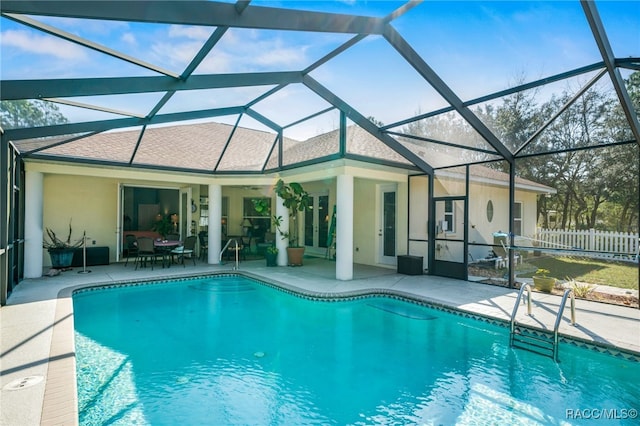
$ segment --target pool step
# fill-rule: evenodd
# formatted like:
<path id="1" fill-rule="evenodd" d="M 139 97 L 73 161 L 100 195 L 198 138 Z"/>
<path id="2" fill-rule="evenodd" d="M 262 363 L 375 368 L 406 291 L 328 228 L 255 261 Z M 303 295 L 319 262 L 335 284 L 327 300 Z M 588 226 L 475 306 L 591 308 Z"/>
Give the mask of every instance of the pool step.
<path id="1" fill-rule="evenodd" d="M 520 324 L 516 324 L 512 333 L 511 334 L 511 346 L 523 349 L 553 358 L 555 357 L 555 342 L 554 335 L 552 332 L 543 330 L 526 327 Z"/>

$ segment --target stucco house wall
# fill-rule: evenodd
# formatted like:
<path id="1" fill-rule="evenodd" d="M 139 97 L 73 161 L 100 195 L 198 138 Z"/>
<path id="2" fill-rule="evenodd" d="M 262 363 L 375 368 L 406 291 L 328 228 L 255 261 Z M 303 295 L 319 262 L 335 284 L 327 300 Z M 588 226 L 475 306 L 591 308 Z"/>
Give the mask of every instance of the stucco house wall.
<path id="1" fill-rule="evenodd" d="M 43 181 L 44 189 L 43 212 L 43 226 L 54 231 L 59 238 L 66 239 L 71 221 L 72 233 L 71 239 L 73 243 L 81 238 L 86 230 L 88 246 L 108 246 L 110 251 L 110 261 L 115 260 L 115 256 L 117 208 L 117 193 L 118 185 L 117 180 L 105 178 L 87 177 L 80 178 L 68 175 L 46 174 Z M 47 251 L 43 250 L 44 266 L 50 266 L 50 261 Z"/>
<path id="2" fill-rule="evenodd" d="M 242 224 L 244 198 L 271 197 L 273 207 L 277 199 L 271 189 L 278 177 L 273 176 L 248 179 L 244 177 L 216 177 L 109 168 L 42 162 L 29 162 L 26 170 L 43 174 L 43 227 L 52 228 L 57 234 L 66 236 L 70 218 L 73 226 L 73 239 L 81 238 L 82 232 L 86 230 L 88 238 L 88 246 L 105 246 L 109 248 L 110 262 L 115 262 L 119 257 L 119 240 L 123 234 L 118 232 L 119 220 L 118 192 L 121 185 L 176 189 L 191 188 L 191 198 L 197 205 L 206 185 L 217 184 L 222 185 L 222 196 L 228 199 L 227 235 L 241 235 L 243 231 Z M 377 248 L 379 244 L 378 235 L 380 204 L 378 197 L 378 185 L 391 183 L 397 186 L 397 254 L 406 254 L 406 208 L 407 198 L 406 171 L 395 173 L 388 170 L 384 172 L 355 167 L 328 172 L 324 169 L 289 175 L 283 178 L 288 182 L 299 181 L 308 192 L 328 194 L 331 211 L 336 203 L 337 188 L 335 174 L 345 172 L 354 176 L 354 262 L 372 265 L 378 265 Z M 47 251 L 43 250 L 43 267 L 50 267 L 50 261 Z M 196 231 L 200 231 L 198 211 L 190 218 L 196 221 Z M 299 225 L 304 225 L 301 219 Z"/>
<path id="3" fill-rule="evenodd" d="M 88 246 L 109 246 L 110 261 L 114 263 L 119 256 L 118 231 L 118 193 L 120 185 L 160 187 L 173 189 L 190 188 L 192 200 L 198 205 L 200 196 L 209 184 L 221 185 L 223 197 L 228 199 L 227 235 L 242 235 L 243 198 L 271 197 L 274 210 L 276 199 L 271 187 L 279 177 L 275 175 L 255 177 L 227 177 L 113 168 L 42 162 L 29 162 L 26 169 L 43 173 L 43 227 L 52 228 L 57 234 L 65 236 L 71 218 L 74 239 L 81 237 L 83 231 L 87 230 Z M 381 265 L 379 256 L 381 219 L 380 185 L 394 185 L 397 193 L 396 224 L 396 255 L 409 254 L 424 256 L 426 266 L 428 255 L 427 239 L 428 205 L 426 194 L 428 187 L 428 177 L 411 178 L 412 198 L 409 214 L 408 172 L 387 167 L 366 167 L 344 166 L 344 161 L 339 168 L 321 167 L 300 169 L 283 177 L 286 182 L 296 181 L 301 182 L 308 192 L 328 194 L 330 211 L 336 203 L 336 175 L 344 173 L 354 177 L 353 259 L 356 264 Z M 485 257 L 489 249 L 472 244 L 491 244 L 493 232 L 508 230 L 508 189 L 503 185 L 472 182 L 469 197 L 469 233 L 470 251 L 473 258 Z M 536 192 L 532 190 L 516 190 L 516 200 L 523 205 L 523 235 L 532 235 L 535 231 Z M 487 217 L 486 206 L 489 199 L 494 203 L 494 214 L 490 223 Z M 50 266 L 50 261 L 47 252 L 43 250 L 43 266 Z M 200 230 L 197 212 L 190 218 L 196 222 L 196 232 Z M 299 220 L 300 236 L 303 236 L 303 221 Z M 383 266 L 394 267 L 395 259 Z M 412 241 L 407 243 L 409 235 Z"/>

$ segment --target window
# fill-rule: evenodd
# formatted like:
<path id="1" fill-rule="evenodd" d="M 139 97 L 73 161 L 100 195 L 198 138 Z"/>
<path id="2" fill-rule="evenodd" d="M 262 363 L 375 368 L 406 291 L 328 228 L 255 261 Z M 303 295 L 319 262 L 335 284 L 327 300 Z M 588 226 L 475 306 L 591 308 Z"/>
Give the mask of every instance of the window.
<path id="1" fill-rule="evenodd" d="M 486 211 L 487 219 L 489 223 L 492 222 L 493 217 L 494 213 L 494 207 L 492 201 L 493 200 L 489 200 L 487 204 Z"/>
<path id="2" fill-rule="evenodd" d="M 243 233 L 249 236 L 257 238 L 263 238 L 266 232 L 270 232 L 271 222 L 271 198 L 263 197 L 264 198 L 246 197 L 243 200 Z M 256 211 L 254 199 L 267 206 L 266 213 L 260 213 Z"/>
<path id="3" fill-rule="evenodd" d="M 209 200 L 207 196 L 201 194 L 200 199 L 200 212 L 199 225 L 202 231 L 207 231 L 209 223 Z M 223 196 L 221 200 L 221 227 L 223 236 L 227 235 L 228 206 L 228 197 Z"/>
<path id="4" fill-rule="evenodd" d="M 514 210 L 513 214 L 514 218 L 514 227 L 513 231 L 514 235 L 522 235 L 522 203 L 520 202 L 515 202 L 514 205 Z"/>
<path id="5" fill-rule="evenodd" d="M 454 233 L 455 231 L 455 217 L 454 204 L 452 200 L 446 200 L 445 203 L 444 220 L 447 224 L 446 227 L 443 226 L 445 232 Z"/>

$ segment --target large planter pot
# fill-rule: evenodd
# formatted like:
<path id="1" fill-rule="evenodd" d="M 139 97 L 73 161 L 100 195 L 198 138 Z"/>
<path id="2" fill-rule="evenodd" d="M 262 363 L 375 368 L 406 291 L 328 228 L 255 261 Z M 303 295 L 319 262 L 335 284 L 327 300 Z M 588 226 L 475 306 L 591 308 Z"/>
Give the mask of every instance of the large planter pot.
<path id="1" fill-rule="evenodd" d="M 550 293 L 554 287 L 556 282 L 556 278 L 551 277 L 533 276 L 533 280 L 535 288 L 543 292 Z"/>
<path id="2" fill-rule="evenodd" d="M 265 254 L 266 264 L 267 267 L 273 267 L 277 266 L 277 253 L 272 253 L 267 251 Z"/>
<path id="3" fill-rule="evenodd" d="M 305 247 L 287 247 L 288 265 L 291 266 L 302 266 L 303 262 L 303 258 Z"/>
<path id="4" fill-rule="evenodd" d="M 72 248 L 59 248 L 55 249 L 49 249 L 48 252 L 49 252 L 52 265 L 52 268 L 59 269 L 65 269 L 71 267 L 73 261 L 74 249 Z"/>

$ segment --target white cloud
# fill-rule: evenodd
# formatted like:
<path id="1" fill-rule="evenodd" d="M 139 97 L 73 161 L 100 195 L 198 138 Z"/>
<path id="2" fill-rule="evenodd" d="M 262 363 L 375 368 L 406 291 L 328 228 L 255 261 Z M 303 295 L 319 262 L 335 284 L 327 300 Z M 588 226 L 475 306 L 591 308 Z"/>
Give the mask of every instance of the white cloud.
<path id="1" fill-rule="evenodd" d="M 300 69 L 305 67 L 310 63 L 307 54 L 309 46 L 301 43 L 298 39 L 291 39 L 285 40 L 278 36 L 265 37 L 265 32 L 254 30 L 232 30 L 226 32 L 224 37 L 215 47 L 197 72 L 206 72 L 203 70 L 226 70 L 226 72 L 252 72 L 282 69 Z"/>
<path id="2" fill-rule="evenodd" d="M 232 69 L 232 65 L 234 62 L 234 58 L 225 52 L 217 51 L 212 52 L 202 62 L 197 69 L 197 73 L 202 73 L 206 74 L 213 73 L 228 73 L 233 71 L 237 72 L 241 71 L 236 67 Z"/>
<path id="3" fill-rule="evenodd" d="M 209 28 L 198 26 L 193 26 L 171 25 L 169 29 L 169 37 L 174 38 L 187 38 L 195 40 L 207 40 L 212 32 L 213 31 Z"/>
<path id="4" fill-rule="evenodd" d="M 194 57 L 201 47 L 201 43 L 196 42 L 174 43 L 163 43 L 156 43 L 151 46 L 151 51 L 153 52 L 153 56 L 152 60 L 157 61 L 170 66 L 175 67 L 181 71 Z"/>
<path id="5" fill-rule="evenodd" d="M 122 33 L 120 39 L 125 43 L 131 45 L 137 45 L 137 41 L 136 37 L 133 33 L 129 32 L 125 32 L 127 33 Z"/>
<path id="6" fill-rule="evenodd" d="M 66 60 L 73 59 L 84 59 L 86 55 L 82 48 L 69 42 L 54 37 L 37 35 L 23 30 L 9 30 L 1 33 L 0 42 L 3 46 L 13 47 L 32 54 L 47 55 Z"/>
<path id="7" fill-rule="evenodd" d="M 256 63 L 265 66 L 286 66 L 303 67 L 306 63 L 306 57 L 305 53 L 306 49 L 301 47 L 295 48 L 289 48 L 278 46 L 272 46 L 272 47 L 264 50 L 260 50 L 255 58 Z"/>
<path id="8" fill-rule="evenodd" d="M 107 37 L 115 34 L 119 34 L 128 30 L 129 26 L 128 22 L 122 22 L 107 20 L 85 19 L 61 17 L 43 17 L 37 18 L 42 22 L 75 34 L 86 37 L 90 35 Z"/>

